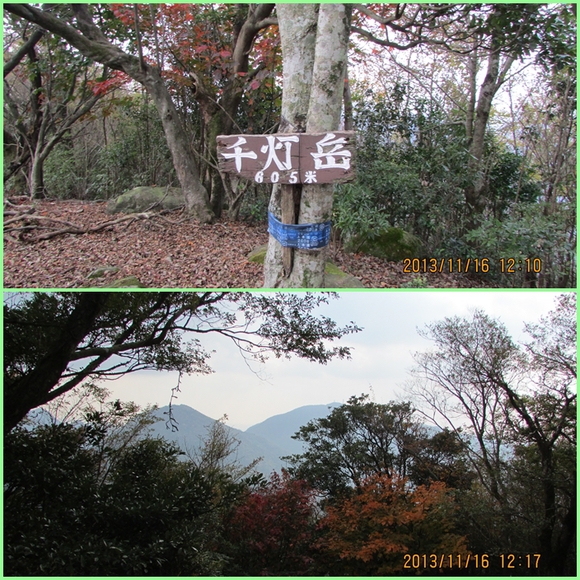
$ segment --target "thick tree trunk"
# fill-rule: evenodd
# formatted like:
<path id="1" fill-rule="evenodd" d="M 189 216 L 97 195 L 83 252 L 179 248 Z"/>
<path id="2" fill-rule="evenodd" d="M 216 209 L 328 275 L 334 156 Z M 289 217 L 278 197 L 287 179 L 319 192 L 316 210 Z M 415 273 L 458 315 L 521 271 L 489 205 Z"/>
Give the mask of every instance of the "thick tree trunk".
<path id="1" fill-rule="evenodd" d="M 186 206 L 190 212 L 200 221 L 204 223 L 212 222 L 213 214 L 211 209 L 208 194 L 200 179 L 197 166 L 193 158 L 188 140 L 170 95 L 166 88 L 163 80 L 156 69 L 146 66 L 146 72 L 143 76 L 141 81 L 154 102 L 159 113 L 169 149 L 172 155 L 173 164 L 184 195 Z"/>
<path id="2" fill-rule="evenodd" d="M 337 130 L 339 126 L 347 61 L 348 41 L 350 22 L 350 8 L 342 4 L 323 4 L 318 7 L 318 20 L 314 28 L 314 15 L 312 6 L 296 5 L 290 10 L 280 12 L 280 8 L 288 5 L 279 5 L 279 17 L 283 50 L 284 84 L 283 104 L 288 98 L 293 105 L 289 110 L 283 107 L 283 126 L 295 131 L 301 131 L 306 123 L 306 131 L 311 133 Z M 301 287 L 318 288 L 324 287 L 324 275 L 327 252 L 325 248 L 318 250 L 294 250 L 293 260 L 284 260 L 278 244 L 271 236 L 265 266 L 265 286 Z M 329 220 L 332 212 L 333 184 L 302 186 L 298 223 L 321 223 Z M 315 38 L 313 63 L 309 94 L 308 111 L 305 118 L 302 113 L 308 88 L 313 37 Z M 278 201 L 273 195 L 271 210 L 277 210 Z M 284 262 L 292 264 L 290 273 L 284 271 Z M 284 194 L 293 195 L 293 191 L 281 189 Z M 290 199 L 287 204 L 279 203 L 288 207 L 292 205 Z"/>
<path id="3" fill-rule="evenodd" d="M 62 329 L 60 340 L 55 341 L 55 348 L 47 352 L 38 363 L 33 371 L 21 378 L 14 381 L 5 380 L 4 387 L 4 432 L 8 433 L 24 418 L 28 411 L 51 400 L 50 392 L 59 381 L 70 360 L 70 356 L 93 326 L 96 319 L 103 310 L 109 298 L 109 294 L 89 292 L 82 294 L 74 311 Z"/>
<path id="4" fill-rule="evenodd" d="M 316 35 L 318 19 L 318 4 L 278 4 L 276 8 L 278 17 L 282 46 L 283 80 L 283 93 L 281 117 L 279 132 L 304 132 L 306 128 L 315 55 Z M 268 288 L 286 286 L 288 282 L 287 277 L 291 271 L 285 271 L 284 266 L 292 268 L 294 252 L 287 248 L 285 250 L 274 237 L 270 235 L 264 269 L 264 286 Z M 274 185 L 269 205 L 269 211 L 282 221 L 282 197 L 285 196 L 284 205 L 289 209 L 291 204 L 290 195 L 293 203 L 294 190 L 291 185 L 283 190 L 281 185 Z M 299 190 L 296 194 L 301 195 Z"/>
<path id="5" fill-rule="evenodd" d="M 31 198 L 41 199 L 46 197 L 46 189 L 44 183 L 44 162 L 46 157 L 43 154 L 43 146 L 46 138 L 50 116 L 50 103 L 49 99 L 44 105 L 41 101 L 41 82 L 39 77 L 38 82 L 32 84 L 37 86 L 36 95 L 31 95 L 31 103 L 33 103 L 34 117 L 34 128 L 30 137 L 29 145 L 31 153 L 31 161 L 29 171 L 28 180 L 29 194 Z"/>
<path id="6" fill-rule="evenodd" d="M 343 4 L 321 4 L 319 16 L 312 87 L 306 128 L 308 133 L 318 133 L 338 129 L 344 92 L 344 82 L 347 64 L 348 42 L 350 23 L 350 8 Z M 319 250 L 296 250 L 292 272 L 289 278 L 289 287 L 302 287 L 325 288 L 325 268 L 327 257 L 327 246 Z M 310 184 L 303 186 L 300 204 L 299 223 L 320 223 L 331 220 L 334 188 L 333 184 Z"/>

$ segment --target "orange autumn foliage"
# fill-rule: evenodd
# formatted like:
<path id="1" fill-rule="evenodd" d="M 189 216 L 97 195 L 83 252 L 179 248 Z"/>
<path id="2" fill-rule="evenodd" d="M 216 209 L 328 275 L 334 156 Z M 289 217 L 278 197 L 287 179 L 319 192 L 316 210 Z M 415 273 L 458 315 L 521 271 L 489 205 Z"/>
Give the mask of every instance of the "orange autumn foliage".
<path id="1" fill-rule="evenodd" d="M 412 487 L 405 478 L 375 475 L 366 479 L 360 488 L 351 496 L 327 508 L 327 514 L 322 523 L 326 532 L 320 542 L 320 548 L 335 560 L 337 556 L 340 560 L 337 570 L 343 569 L 343 573 L 366 575 L 401 573 L 403 566 L 403 554 L 408 553 L 433 554 L 468 554 L 465 538 L 453 533 L 453 502 L 444 484 L 439 482 L 426 486 Z"/>

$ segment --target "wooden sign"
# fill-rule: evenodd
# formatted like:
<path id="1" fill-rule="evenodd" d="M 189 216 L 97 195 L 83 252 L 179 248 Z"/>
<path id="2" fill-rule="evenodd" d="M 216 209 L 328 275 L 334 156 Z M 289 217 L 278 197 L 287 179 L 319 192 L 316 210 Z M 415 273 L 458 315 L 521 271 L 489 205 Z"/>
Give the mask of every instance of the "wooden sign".
<path id="1" fill-rule="evenodd" d="M 217 137 L 217 148 L 220 171 L 227 173 L 233 173 L 260 183 L 299 184 L 345 182 L 354 179 L 354 131 L 335 131 L 315 134 L 298 133 L 281 133 L 269 135 L 230 135 Z"/>

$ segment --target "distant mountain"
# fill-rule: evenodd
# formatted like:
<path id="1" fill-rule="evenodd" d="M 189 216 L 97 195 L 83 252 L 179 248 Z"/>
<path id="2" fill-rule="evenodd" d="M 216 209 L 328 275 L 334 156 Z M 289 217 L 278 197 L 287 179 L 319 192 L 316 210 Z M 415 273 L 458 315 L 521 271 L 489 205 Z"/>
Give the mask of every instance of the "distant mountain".
<path id="1" fill-rule="evenodd" d="M 55 421 L 53 417 L 49 412 L 42 408 L 38 407 L 28 412 L 26 419 L 28 419 L 21 424 L 25 429 L 29 430 L 33 429 L 38 426 L 43 425 L 52 425 Z"/>
<path id="2" fill-rule="evenodd" d="M 169 419 L 169 407 L 167 406 L 158 409 L 154 414 L 160 420 L 151 427 L 153 435 L 160 436 L 170 441 L 177 443 L 182 450 L 186 451 L 189 449 L 193 450 L 199 448 L 201 441 L 207 434 L 209 428 L 215 421 L 215 420 L 186 405 L 172 405 L 172 414 L 177 430 L 173 431 Z M 231 429 L 234 432 L 239 430 Z"/>
<path id="3" fill-rule="evenodd" d="M 247 465 L 257 458 L 263 457 L 256 469 L 268 476 L 273 470 L 280 471 L 284 464 L 279 457 L 302 452 L 301 443 L 290 438 L 303 425 L 314 419 L 325 416 L 339 403 L 333 403 L 328 405 L 314 405 L 304 406 L 284 414 L 274 416 L 243 431 L 225 425 L 230 434 L 240 441 L 236 458 L 243 465 Z M 167 425 L 169 407 L 160 408 L 154 414 L 161 420 L 152 426 L 152 434 L 176 443 L 181 449 L 193 451 L 199 448 L 210 427 L 215 420 L 186 405 L 173 405 L 172 410 L 173 416 L 177 423 L 178 431 L 172 431 Z"/>
<path id="4" fill-rule="evenodd" d="M 286 455 L 301 453 L 303 449 L 302 443 L 291 438 L 300 428 L 312 420 L 324 417 L 330 413 L 333 408 L 340 406 L 340 403 L 331 403 L 327 405 L 313 405 L 303 406 L 286 413 L 273 416 L 260 423 L 248 428 L 245 432 L 260 436 L 284 449 Z"/>
<path id="5" fill-rule="evenodd" d="M 257 458 L 263 458 L 255 468 L 267 476 L 273 471 L 279 471 L 286 465 L 280 458 L 284 456 L 301 453 L 302 443 L 291 438 L 302 426 L 313 420 L 327 415 L 340 403 L 332 403 L 327 405 L 308 405 L 272 417 L 243 431 L 225 425 L 226 430 L 240 442 L 235 458 L 243 465 L 248 465 Z M 178 430 L 173 431 L 169 422 L 169 406 L 164 406 L 153 413 L 159 420 L 148 428 L 152 436 L 158 436 L 175 443 L 185 452 L 193 452 L 198 450 L 215 420 L 186 405 L 173 405 L 172 413 Z M 50 413 L 42 409 L 36 409 L 30 413 L 31 422 L 25 425 L 31 429 L 38 425 L 55 422 Z"/>

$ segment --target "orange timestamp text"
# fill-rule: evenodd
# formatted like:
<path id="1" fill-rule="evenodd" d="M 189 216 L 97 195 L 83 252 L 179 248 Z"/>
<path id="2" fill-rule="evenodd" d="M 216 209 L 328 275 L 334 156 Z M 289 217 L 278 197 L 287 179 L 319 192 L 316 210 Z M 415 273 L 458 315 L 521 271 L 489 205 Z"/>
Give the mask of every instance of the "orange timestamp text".
<path id="1" fill-rule="evenodd" d="M 501 258 L 496 261 L 486 258 L 405 258 L 403 261 L 403 272 L 416 274 L 419 273 L 488 273 L 492 268 L 496 268 L 503 274 L 514 274 L 519 272 L 530 273 L 540 273 L 542 270 L 542 262 L 541 258 Z"/>

